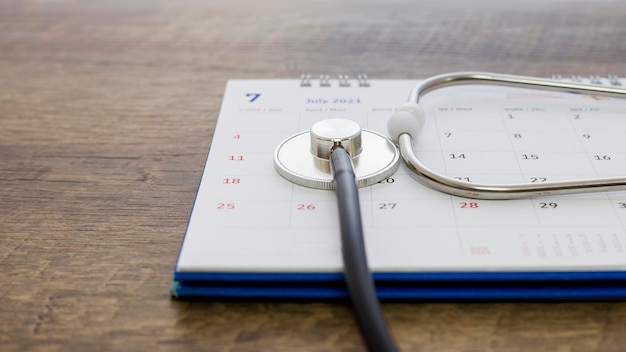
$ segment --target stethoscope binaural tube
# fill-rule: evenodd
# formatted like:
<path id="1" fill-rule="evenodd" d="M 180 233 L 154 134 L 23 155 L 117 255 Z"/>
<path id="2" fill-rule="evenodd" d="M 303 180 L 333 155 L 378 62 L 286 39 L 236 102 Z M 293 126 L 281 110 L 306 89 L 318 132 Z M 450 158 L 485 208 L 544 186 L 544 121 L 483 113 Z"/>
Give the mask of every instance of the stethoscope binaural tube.
<path id="1" fill-rule="evenodd" d="M 420 161 L 415 154 L 413 145 L 425 120 L 424 113 L 419 104 L 421 99 L 425 94 L 441 88 L 468 84 L 491 85 L 522 88 L 526 88 L 603 96 L 626 98 L 626 89 L 608 86 L 583 84 L 522 76 L 475 72 L 460 72 L 434 76 L 423 81 L 412 89 L 407 103 L 398 108 L 390 118 L 388 122 L 388 132 L 391 139 L 398 143 L 401 155 L 408 169 L 412 171 L 412 176 L 422 183 L 434 189 L 457 196 L 481 199 L 511 199 L 535 196 L 561 195 L 568 194 L 626 190 L 626 177 L 583 179 L 567 181 L 547 182 L 540 184 L 532 184 L 518 183 L 501 185 L 473 183 L 457 180 L 438 173 L 429 168 Z"/>

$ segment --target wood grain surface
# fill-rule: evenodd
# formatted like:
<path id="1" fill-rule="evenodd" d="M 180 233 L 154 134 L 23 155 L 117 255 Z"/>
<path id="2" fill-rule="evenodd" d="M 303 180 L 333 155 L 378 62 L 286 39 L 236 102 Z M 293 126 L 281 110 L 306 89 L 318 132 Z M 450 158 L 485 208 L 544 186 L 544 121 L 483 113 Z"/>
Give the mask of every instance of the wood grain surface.
<path id="1" fill-rule="evenodd" d="M 544 76 L 552 74 L 626 74 L 626 2 L 616 0 L 480 1 L 258 1 L 62 0 L 5 0 L 0 3 L 0 351 L 180 350 L 243 351 L 363 351 L 363 346 L 348 305 L 341 303 L 251 302 L 181 302 L 169 298 L 169 283 L 209 147 L 226 80 L 234 78 L 293 78 L 304 72 L 329 74 L 367 72 L 370 78 L 417 78 L 450 71 L 477 70 Z M 385 313 L 401 348 L 406 351 L 626 351 L 626 302 L 574 302 L 544 303 L 514 302 L 468 303 L 384 303 Z"/>

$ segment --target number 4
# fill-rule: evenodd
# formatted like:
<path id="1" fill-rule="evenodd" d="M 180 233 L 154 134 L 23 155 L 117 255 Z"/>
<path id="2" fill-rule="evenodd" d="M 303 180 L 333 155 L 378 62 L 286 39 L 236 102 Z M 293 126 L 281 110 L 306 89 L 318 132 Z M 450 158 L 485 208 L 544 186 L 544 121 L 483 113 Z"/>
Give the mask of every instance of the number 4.
<path id="1" fill-rule="evenodd" d="M 251 103 L 258 99 L 260 97 L 261 93 L 247 93 L 245 96 L 250 98 L 249 102 Z"/>

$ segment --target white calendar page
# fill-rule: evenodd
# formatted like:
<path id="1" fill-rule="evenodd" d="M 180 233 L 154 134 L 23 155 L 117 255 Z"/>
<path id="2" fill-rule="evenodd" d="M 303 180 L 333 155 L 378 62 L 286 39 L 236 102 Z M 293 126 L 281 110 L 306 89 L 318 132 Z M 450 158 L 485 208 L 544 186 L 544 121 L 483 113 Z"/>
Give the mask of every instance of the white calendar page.
<path id="1" fill-rule="evenodd" d="M 394 108 L 404 102 L 410 90 L 419 81 L 403 80 L 371 80 L 368 87 L 361 87 L 355 80 L 346 88 L 331 80 L 331 87 L 320 87 L 318 81 L 312 80 L 310 87 L 300 87 L 300 80 L 236 80 L 228 82 L 217 126 L 176 269 L 180 272 L 341 272 L 340 232 L 335 195 L 332 191 L 310 189 L 293 184 L 278 175 L 273 166 L 273 151 L 286 138 L 310 127 L 317 121 L 329 118 L 348 118 L 365 128 L 386 134 L 387 119 Z M 626 269 L 626 192 L 621 192 L 495 201 L 466 199 L 437 192 L 417 183 L 403 165 L 393 176 L 376 185 L 359 190 L 369 263 L 375 272 L 485 271 L 589 271 Z M 426 123 L 415 145 L 416 154 L 435 170 L 465 181 L 487 183 L 527 182 L 536 183 L 558 180 L 626 175 L 626 102 L 618 99 L 600 99 L 582 95 L 490 87 L 464 86 L 440 90 L 424 97 L 422 103 L 427 115 Z"/>

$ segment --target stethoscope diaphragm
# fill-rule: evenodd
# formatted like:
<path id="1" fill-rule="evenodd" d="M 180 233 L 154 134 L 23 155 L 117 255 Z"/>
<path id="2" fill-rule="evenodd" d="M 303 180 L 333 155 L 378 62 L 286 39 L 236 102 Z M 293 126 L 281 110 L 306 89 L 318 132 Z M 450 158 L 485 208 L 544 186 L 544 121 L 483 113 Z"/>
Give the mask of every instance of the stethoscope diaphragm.
<path id="1" fill-rule="evenodd" d="M 308 131 L 301 132 L 286 139 L 276 149 L 274 155 L 274 164 L 277 171 L 284 178 L 299 185 L 311 188 L 331 190 L 335 188 L 328 156 L 319 151 L 329 151 L 334 147 L 341 147 L 347 150 L 351 155 L 358 188 L 372 185 L 392 176 L 399 166 L 400 156 L 397 146 L 386 136 L 370 130 L 362 130 L 354 121 L 343 119 L 329 119 L 318 122 Z"/>

